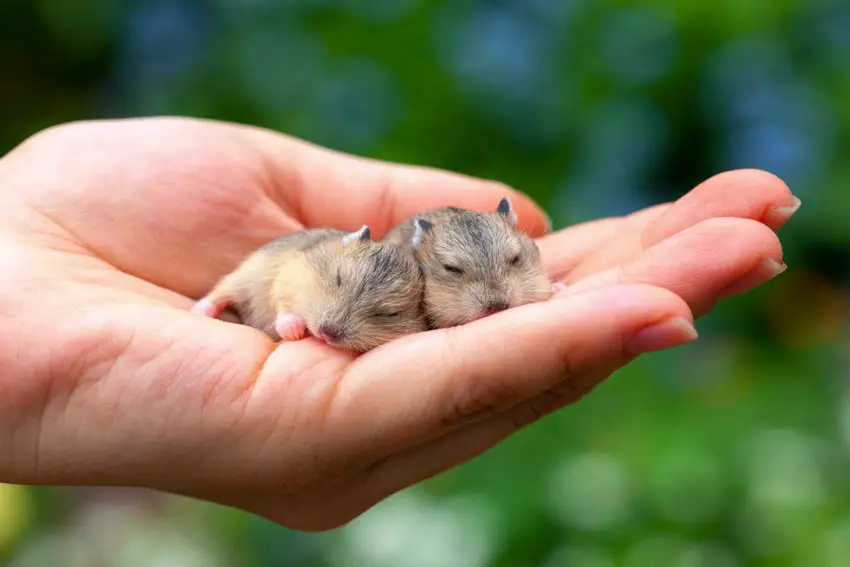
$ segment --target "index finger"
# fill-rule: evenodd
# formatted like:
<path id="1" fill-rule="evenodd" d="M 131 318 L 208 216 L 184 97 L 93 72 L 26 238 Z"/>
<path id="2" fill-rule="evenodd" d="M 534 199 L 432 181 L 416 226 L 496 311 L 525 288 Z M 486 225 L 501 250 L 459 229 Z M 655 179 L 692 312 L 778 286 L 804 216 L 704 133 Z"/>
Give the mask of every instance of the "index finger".
<path id="1" fill-rule="evenodd" d="M 548 216 L 529 196 L 501 182 L 482 179 L 429 167 L 397 164 L 341 153 L 275 132 L 255 127 L 243 127 L 268 160 L 274 186 L 274 198 L 282 208 L 291 212 L 307 226 L 330 226 L 353 229 L 368 223 L 375 237 L 380 238 L 394 225 L 423 210 L 445 206 L 452 206 L 485 212 L 495 211 L 500 200 L 505 196 L 510 199 L 517 214 L 519 228 L 533 237 L 541 236 L 549 230 Z"/>

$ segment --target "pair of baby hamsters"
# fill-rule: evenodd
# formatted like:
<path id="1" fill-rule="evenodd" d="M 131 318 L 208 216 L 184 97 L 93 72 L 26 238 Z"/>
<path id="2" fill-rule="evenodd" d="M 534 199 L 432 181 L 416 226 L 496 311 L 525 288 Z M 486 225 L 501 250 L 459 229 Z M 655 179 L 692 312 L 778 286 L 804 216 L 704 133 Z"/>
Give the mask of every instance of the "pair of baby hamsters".
<path id="1" fill-rule="evenodd" d="M 299 340 L 310 334 L 332 345 L 362 353 L 402 336 L 431 329 L 461 325 L 509 308 L 548 299 L 553 293 L 553 284 L 546 278 L 536 243 L 517 227 L 517 217 L 508 198 L 503 198 L 494 212 L 484 213 L 452 207 L 437 208 L 415 215 L 396 226 L 379 242 L 372 240 L 368 225 L 354 232 L 328 228 L 307 230 L 276 239 L 255 251 L 192 308 L 193 312 L 216 318 L 227 308 L 235 312 L 243 323 L 263 331 L 276 340 Z"/>

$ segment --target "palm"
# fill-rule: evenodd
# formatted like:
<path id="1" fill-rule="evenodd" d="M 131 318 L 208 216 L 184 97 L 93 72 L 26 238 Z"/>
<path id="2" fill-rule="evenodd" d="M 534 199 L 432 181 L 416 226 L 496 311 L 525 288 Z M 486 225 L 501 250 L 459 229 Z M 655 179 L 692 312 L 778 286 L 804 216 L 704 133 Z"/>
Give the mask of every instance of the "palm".
<path id="1" fill-rule="evenodd" d="M 460 329 L 409 337 L 358 358 L 311 340 L 276 345 L 253 329 L 189 315 L 188 308 L 252 249 L 278 235 L 321 224 L 353 229 L 366 221 L 378 235 L 416 210 L 451 203 L 476 208 L 493 206 L 504 189 L 448 174 L 397 168 L 333 154 L 263 132 L 190 121 L 154 121 L 68 128 L 24 145 L 6 159 L 4 172 L 11 178 L 3 215 L 20 209 L 29 232 L 1 242 L 36 252 L 36 261 L 9 254 L 5 273 L 25 284 L 23 296 L 0 299 L 2 307 L 14 304 L 22 315 L 17 337 L 52 353 L 50 357 L 25 359 L 15 395 L 31 405 L 47 398 L 42 424 L 53 414 L 95 425 L 91 429 L 32 428 L 35 471 L 16 471 L 21 478 L 36 474 L 40 482 L 85 482 L 86 471 L 110 470 L 109 483 L 152 486 L 241 506 L 286 523 L 316 527 L 346 520 L 391 492 L 472 456 L 511 432 L 519 407 L 534 416 L 574 400 L 626 359 L 586 372 L 587 378 L 543 393 L 474 393 L 456 420 L 427 416 L 435 425 L 424 428 L 406 413 L 428 414 L 440 395 L 425 377 L 460 370 L 476 375 L 467 359 L 450 361 L 429 374 L 410 372 L 451 343 L 467 340 Z M 790 204 L 787 189 L 762 177 L 743 198 L 709 188 L 698 190 L 676 206 L 647 211 L 637 217 L 578 227 L 539 240 L 550 274 L 588 288 L 621 282 L 660 285 L 677 293 L 697 312 L 706 310 L 733 281 L 750 288 L 761 281 L 742 282 L 761 259 L 782 253 L 772 232 L 784 219 L 765 216 L 771 205 Z M 517 199 L 521 226 L 540 237 L 544 220 L 529 201 Z M 67 478 L 67 445 L 88 447 L 79 478 Z M 495 335 L 512 322 L 507 314 L 474 325 Z M 405 380 L 411 397 L 399 397 L 398 380 Z M 422 466 L 422 455 L 430 455 L 438 461 Z M 51 163 L 48 169 L 33 169 L 32 163 Z M 672 260 L 679 251 L 687 260 Z"/>

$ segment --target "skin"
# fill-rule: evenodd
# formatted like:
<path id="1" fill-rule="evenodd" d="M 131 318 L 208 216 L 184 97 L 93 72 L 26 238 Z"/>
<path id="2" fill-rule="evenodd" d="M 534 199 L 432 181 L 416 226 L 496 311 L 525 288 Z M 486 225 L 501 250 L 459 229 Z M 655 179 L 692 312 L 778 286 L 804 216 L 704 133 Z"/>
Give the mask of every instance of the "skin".
<path id="1" fill-rule="evenodd" d="M 689 322 L 723 297 L 747 291 L 771 279 L 782 266 L 782 250 L 775 231 L 790 218 L 797 203 L 782 181 L 762 171 L 735 171 L 713 177 L 676 201 L 628 216 L 576 226 L 544 236 L 546 217 L 531 201 L 501 184 L 423 168 L 393 165 L 342 155 L 264 130 L 188 119 L 154 118 L 64 125 L 38 134 L 0 160 L 0 454 L 0 481 L 30 484 L 143 486 L 238 507 L 290 527 L 314 531 L 344 524 L 390 494 L 467 461 L 538 418 L 578 400 L 639 352 L 672 347 L 696 338 Z M 191 305 L 262 242 L 305 227 L 332 226 L 353 230 L 368 222 L 376 239 L 398 222 L 422 210 L 448 205 L 485 211 L 509 194 L 523 230 L 536 237 L 548 275 L 574 284 L 551 301 L 518 307 L 463 326 L 411 335 L 358 357 L 312 339 L 278 345 L 256 329 L 190 314 Z"/>
<path id="2" fill-rule="evenodd" d="M 414 219 L 409 219 L 392 229 L 385 237 L 385 241 L 406 247 L 414 254 L 421 266 L 425 279 L 424 306 L 427 320 L 432 328 L 445 328 L 465 324 L 504 310 L 551 298 L 554 286 L 549 280 L 541 263 L 540 254 L 532 238 L 515 228 L 517 219 L 510 208 L 503 215 L 498 212 L 482 212 L 443 207 L 416 215 L 416 218 L 428 220 L 429 225 L 421 234 L 421 243 L 417 243 Z"/>

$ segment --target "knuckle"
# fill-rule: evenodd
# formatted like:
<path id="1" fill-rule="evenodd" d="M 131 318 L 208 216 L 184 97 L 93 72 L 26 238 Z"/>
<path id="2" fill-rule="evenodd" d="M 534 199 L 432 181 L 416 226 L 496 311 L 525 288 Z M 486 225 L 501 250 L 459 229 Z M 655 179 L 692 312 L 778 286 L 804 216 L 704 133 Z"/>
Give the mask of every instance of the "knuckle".
<path id="1" fill-rule="evenodd" d="M 477 371 L 463 363 L 464 357 L 457 349 L 455 338 L 456 328 L 447 328 L 442 334 L 444 345 L 443 351 L 447 354 L 446 358 L 455 362 L 453 375 L 458 377 L 452 382 L 447 401 L 442 407 L 449 408 L 442 420 L 443 425 L 450 427 L 488 417 L 515 405 L 522 397 L 513 385 L 517 382 L 505 376 L 494 377 L 490 374 Z"/>
<path id="2" fill-rule="evenodd" d="M 542 392 L 527 402 L 520 405 L 513 409 L 511 418 L 515 431 L 524 428 L 576 401 L 581 397 L 580 390 L 574 381 L 566 381 L 549 390 Z"/>
<path id="3" fill-rule="evenodd" d="M 536 422 L 549 413 L 550 402 L 546 392 L 545 392 L 531 400 L 518 406 L 511 411 L 512 426 L 516 432 Z"/>
<path id="4" fill-rule="evenodd" d="M 515 404 L 518 399 L 518 394 L 502 385 L 490 384 L 480 380 L 472 380 L 460 393 L 453 407 L 453 411 L 447 421 L 452 424 L 474 421 L 491 416 Z"/>
<path id="5" fill-rule="evenodd" d="M 519 405 L 510 412 L 511 426 L 513 433 L 527 427 L 539 420 L 544 415 L 533 402 L 529 402 Z"/>

